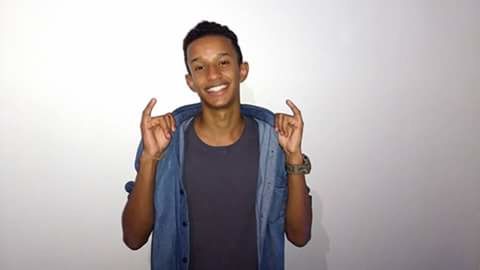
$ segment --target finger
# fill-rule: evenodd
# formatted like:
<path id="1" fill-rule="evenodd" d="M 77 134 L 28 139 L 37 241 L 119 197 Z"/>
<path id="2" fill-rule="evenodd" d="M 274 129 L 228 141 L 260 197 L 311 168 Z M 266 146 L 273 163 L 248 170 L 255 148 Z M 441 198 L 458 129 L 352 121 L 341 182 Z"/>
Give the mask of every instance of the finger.
<path id="1" fill-rule="evenodd" d="M 154 116 L 150 118 L 154 121 L 157 121 L 165 117 L 164 115 L 159 115 L 161 116 Z"/>
<path id="2" fill-rule="evenodd" d="M 282 136 L 286 136 L 286 132 L 285 123 L 286 125 L 285 119 L 285 115 L 281 114 L 280 117 L 280 123 L 279 128 Z"/>
<path id="3" fill-rule="evenodd" d="M 163 116 L 155 116 L 157 117 L 152 117 L 150 121 L 150 125 L 148 126 L 153 127 L 161 124 L 163 120 Z"/>
<path id="4" fill-rule="evenodd" d="M 299 120 L 294 116 L 286 116 L 287 118 L 286 123 L 287 121 L 287 125 L 289 128 L 300 127 L 301 119 Z"/>
<path id="5" fill-rule="evenodd" d="M 292 133 L 294 126 L 295 121 L 293 117 L 286 114 L 284 122 L 285 120 L 284 126 L 285 124 L 285 132 L 287 137 L 290 137 Z"/>
<path id="6" fill-rule="evenodd" d="M 167 125 L 168 128 L 170 132 L 174 132 L 176 128 L 175 120 L 172 114 L 171 113 L 167 113 L 167 114 L 159 116 L 152 117 L 151 120 L 151 126 L 153 126 L 157 125 L 163 121 L 166 121 Z"/>
<path id="7" fill-rule="evenodd" d="M 165 118 L 162 118 L 161 122 L 160 123 L 160 128 L 162 129 L 162 133 L 163 133 L 166 139 L 170 139 L 170 135 L 171 137 L 169 130 L 167 122 Z"/>
<path id="8" fill-rule="evenodd" d="M 167 114 L 163 117 L 168 133 L 171 134 L 171 124 L 168 114 Z"/>
<path id="9" fill-rule="evenodd" d="M 161 136 L 156 138 L 164 140 L 161 137 L 164 137 L 168 139 L 167 132 L 168 134 L 168 127 L 166 126 L 165 119 L 162 117 L 159 118 L 155 118 L 157 119 L 151 121 L 151 128 L 153 128 L 155 133 L 158 134 L 158 133 L 162 135 Z"/>
<path id="10" fill-rule="evenodd" d="M 164 135 L 162 131 L 160 126 L 159 126 L 155 128 L 153 132 L 156 143 L 157 145 L 160 141 L 161 143 L 164 139 Z"/>
<path id="11" fill-rule="evenodd" d="M 289 137 L 290 133 L 289 135 L 290 129 L 290 120 L 291 116 L 287 115 L 284 115 L 283 120 L 283 125 L 284 135 L 288 137 Z"/>
<path id="12" fill-rule="evenodd" d="M 291 100 L 287 99 L 286 104 L 287 102 L 287 104 L 290 108 L 292 110 L 293 114 L 296 119 L 302 119 L 301 112 L 298 108 Z"/>
<path id="13" fill-rule="evenodd" d="M 155 104 L 156 104 L 156 99 L 154 98 L 152 98 L 147 105 L 143 111 L 143 118 L 147 118 L 151 117 L 151 113 Z"/>
<path id="14" fill-rule="evenodd" d="M 293 123 L 289 122 L 288 122 L 287 126 L 287 130 L 288 136 L 289 137 L 293 134 L 295 125 Z"/>
<path id="15" fill-rule="evenodd" d="M 168 117 L 172 133 L 173 132 L 176 130 L 176 123 L 174 118 L 172 114 L 170 113 L 169 112 Z"/>
<path id="16" fill-rule="evenodd" d="M 164 121 L 165 115 L 160 115 L 162 116 L 157 116 L 151 117 L 150 122 L 152 127 L 156 125 L 158 125 Z"/>
<path id="17" fill-rule="evenodd" d="M 276 132 L 277 130 L 277 134 L 279 131 L 279 127 L 278 129 L 279 125 L 279 114 L 277 114 L 279 113 L 275 114 L 275 127 L 274 125 Z"/>

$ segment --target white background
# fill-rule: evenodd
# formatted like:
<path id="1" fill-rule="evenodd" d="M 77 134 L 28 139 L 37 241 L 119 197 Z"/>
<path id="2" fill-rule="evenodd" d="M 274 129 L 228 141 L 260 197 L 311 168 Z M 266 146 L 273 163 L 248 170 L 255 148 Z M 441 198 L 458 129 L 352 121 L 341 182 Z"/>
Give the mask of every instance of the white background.
<path id="1" fill-rule="evenodd" d="M 250 76 L 242 86 L 243 101 L 267 107 L 276 112 L 289 112 L 284 99 L 291 98 L 303 111 L 305 126 L 303 148 L 313 161 L 313 172 L 308 178 L 314 197 L 313 239 L 306 247 L 299 249 L 286 244 L 286 269 L 375 270 L 479 270 L 480 263 L 480 1 L 473 1 L 284 1 L 184 1 L 42 0 L 0 0 L 0 174 L 1 180 L 0 269 L 149 269 L 149 245 L 134 253 L 122 244 L 120 217 L 126 198 L 122 185 L 136 175 L 133 166 L 135 149 L 140 138 L 139 125 L 141 111 L 151 97 L 158 97 L 155 115 L 198 100 L 184 82 L 185 70 L 181 45 L 186 32 L 203 18 L 228 24 L 238 35 L 245 58 L 251 64 Z"/>

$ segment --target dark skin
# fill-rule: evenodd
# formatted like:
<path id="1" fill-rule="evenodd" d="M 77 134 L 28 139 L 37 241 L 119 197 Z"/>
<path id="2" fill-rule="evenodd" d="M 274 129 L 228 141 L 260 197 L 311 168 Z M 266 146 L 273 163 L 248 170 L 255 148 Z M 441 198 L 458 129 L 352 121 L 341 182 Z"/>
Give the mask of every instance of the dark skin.
<path id="1" fill-rule="evenodd" d="M 185 77 L 188 86 L 200 97 L 202 109 L 201 113 L 194 120 L 194 129 L 202 141 L 211 146 L 222 146 L 231 145 L 241 136 L 245 123 L 240 111 L 240 83 L 247 79 L 249 67 L 247 62 L 238 63 L 236 53 L 229 39 L 221 36 L 205 36 L 194 41 L 187 47 L 187 60 L 190 71 Z M 171 113 L 158 116 L 150 115 L 157 100 L 151 99 L 142 114 L 140 127 L 144 144 L 144 150 L 140 159 L 140 168 L 136 178 L 136 184 L 130 195 L 122 216 L 123 239 L 127 246 L 133 249 L 138 249 L 146 243 L 153 227 L 154 217 L 153 199 L 154 183 L 154 177 L 156 173 L 156 164 L 163 154 L 168 145 L 176 127 L 175 121 Z M 304 175 L 288 175 L 288 196 L 286 210 L 285 232 L 288 240 L 296 246 L 302 247 L 310 240 L 312 217 L 311 201 L 308 195 Z M 278 134 L 279 143 L 285 154 L 287 162 L 291 164 L 303 164 L 301 145 L 304 125 L 301 113 L 292 101 L 287 99 L 287 103 L 294 115 L 280 113 L 276 114 L 275 127 Z"/>

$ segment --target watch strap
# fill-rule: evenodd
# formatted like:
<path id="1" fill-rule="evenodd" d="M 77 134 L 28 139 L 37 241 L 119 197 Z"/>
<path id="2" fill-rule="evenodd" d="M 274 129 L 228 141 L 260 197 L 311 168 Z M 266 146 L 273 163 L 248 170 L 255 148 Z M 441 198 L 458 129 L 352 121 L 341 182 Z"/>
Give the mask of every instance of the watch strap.
<path id="1" fill-rule="evenodd" d="M 302 175 L 309 174 L 311 170 L 311 164 L 309 159 L 307 155 L 303 154 L 302 153 L 303 159 L 303 164 L 291 164 L 287 163 L 285 164 L 286 168 L 287 174 L 293 174 Z"/>

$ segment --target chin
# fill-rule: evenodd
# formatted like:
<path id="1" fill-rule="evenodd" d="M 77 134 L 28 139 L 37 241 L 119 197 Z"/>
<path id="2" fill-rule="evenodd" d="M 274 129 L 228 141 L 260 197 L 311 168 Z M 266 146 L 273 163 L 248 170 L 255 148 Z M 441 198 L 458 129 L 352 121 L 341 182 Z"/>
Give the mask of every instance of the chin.
<path id="1" fill-rule="evenodd" d="M 201 101 L 202 105 L 211 109 L 217 109 L 215 110 L 224 109 L 230 108 L 234 106 L 238 103 L 239 104 L 240 103 L 239 100 L 234 99 L 226 100 L 216 100 L 214 101 L 206 99 L 201 98 Z"/>

